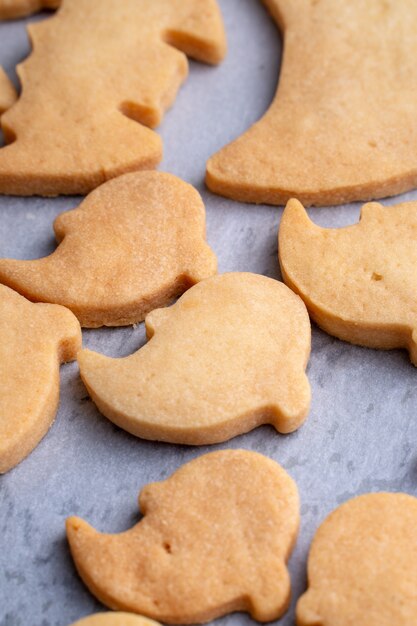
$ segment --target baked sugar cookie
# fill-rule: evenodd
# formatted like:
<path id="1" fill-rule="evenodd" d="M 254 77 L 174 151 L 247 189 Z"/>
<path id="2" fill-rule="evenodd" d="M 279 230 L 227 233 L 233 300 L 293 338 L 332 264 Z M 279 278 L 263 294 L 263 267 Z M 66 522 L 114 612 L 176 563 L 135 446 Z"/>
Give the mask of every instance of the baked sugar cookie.
<path id="1" fill-rule="evenodd" d="M 417 613 L 417 499 L 401 493 L 375 493 L 358 497 L 344 504 L 331 514 L 319 529 L 313 541 L 308 562 L 308 574 L 309 588 L 306 594 L 299 600 L 297 608 L 297 625 L 303 626 L 415 626 Z"/>
<path id="2" fill-rule="evenodd" d="M 159 124 L 166 109 L 173 103 L 178 89 L 188 73 L 187 56 L 209 63 L 218 63 L 225 54 L 225 38 L 221 16 L 216 0 L 74 0 L 64 1 L 60 10 L 52 17 L 28 27 L 33 47 L 32 55 L 17 69 L 23 88 L 19 102 L 1 118 L 7 146 L 0 150 L 0 193 L 23 195 L 85 194 L 106 180 L 127 172 L 155 167 L 162 157 L 161 138 L 149 128 Z"/>
<path id="3" fill-rule="evenodd" d="M 245 273 L 231 273 L 211 278 L 191 288 L 170 308 L 153 311 L 145 319 L 149 343 L 128 358 L 115 359 L 87 350 L 81 351 L 78 356 L 81 376 L 91 397 L 103 414 L 120 427 L 137 436 L 147 439 L 194 445 L 217 443 L 246 432 L 262 424 L 272 424 L 279 432 L 288 433 L 298 428 L 307 416 L 310 402 L 310 389 L 305 370 L 310 351 L 311 331 L 307 311 L 301 300 L 282 283 L 260 275 Z"/>
<path id="4" fill-rule="evenodd" d="M 44 436 L 54 420 L 58 405 L 59 395 L 59 364 L 74 359 L 81 346 L 81 333 L 79 324 L 71 312 L 60 306 L 40 304 L 35 305 L 5 286 L 0 285 L 0 473 L 5 473 L 16 465 L 29 454 Z"/>
<path id="5" fill-rule="evenodd" d="M 242 450 L 228 450 L 205 455 L 186 464 L 165 481 L 145 486 L 140 495 L 139 504 L 144 517 L 135 527 L 118 535 L 101 534 L 80 518 L 67 519 L 67 534 L 72 555 L 81 578 L 95 597 L 110 608 L 137 612 L 167 623 L 202 623 L 234 611 L 247 611 L 258 621 L 271 621 L 282 615 L 288 607 L 290 595 L 290 582 L 286 564 L 298 533 L 299 517 L 299 504 L 297 488 L 290 476 L 275 462 L 259 454 Z"/>
<path id="6" fill-rule="evenodd" d="M 284 280 L 304 301 L 314 321 L 328 333 L 349 342 L 378 349 L 407 348 L 412 362 L 417 366 L 417 271 L 417 201 L 387 207 L 374 203 L 363 205 L 360 224 L 338 229 L 323 229 L 311 222 L 303 206 L 296 200 L 291 200 L 284 211 L 279 232 L 279 257 Z"/>
<path id="7" fill-rule="evenodd" d="M 37 12 L 43 9 L 55 9 L 59 7 L 62 1 L 63 0 L 0 0 L 0 19 L 12 19 L 26 16 Z"/>
<path id="8" fill-rule="evenodd" d="M 342 2 L 331 0 L 262 0 L 283 32 L 284 45 L 283 62 L 277 94 L 267 114 L 247 132 L 211 158 L 207 166 L 207 184 L 212 191 L 239 201 L 259 203 L 284 204 L 292 197 L 296 197 L 306 205 L 330 205 L 353 201 L 379 198 L 400 193 L 417 186 L 417 39 L 414 32 L 417 19 L 417 3 L 413 0 L 374 0 Z"/>
<path id="9" fill-rule="evenodd" d="M 106 612 L 104 613 L 100 613 L 88 616 L 72 624 L 72 626 L 160 626 L 157 622 L 141 616 L 123 612 Z"/>
<path id="10" fill-rule="evenodd" d="M 77 209 L 60 215 L 54 225 L 56 236 L 60 244 L 54 253 L 45 258 L 32 261 L 0 260 L 0 280 L 31 300 L 60 304 L 69 308 L 78 318 L 82 326 L 89 327 L 126 325 L 142 321 L 147 313 L 156 308 L 165 305 L 195 283 L 216 273 L 217 260 L 205 241 L 205 210 L 200 196 L 194 188 L 170 174 L 155 172 L 136 172 L 111 180 L 93 192 Z"/>
<path id="11" fill-rule="evenodd" d="M 11 82 L 2 68 L 0 66 L 0 115 L 1 115 L 12 106 L 17 98 L 17 94 L 15 89 Z"/>

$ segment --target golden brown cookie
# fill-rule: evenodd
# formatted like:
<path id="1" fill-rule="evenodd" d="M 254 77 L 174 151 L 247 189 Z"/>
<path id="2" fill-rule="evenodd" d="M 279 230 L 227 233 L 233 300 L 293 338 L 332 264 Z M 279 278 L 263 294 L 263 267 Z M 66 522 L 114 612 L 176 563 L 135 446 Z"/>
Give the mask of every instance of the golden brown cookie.
<path id="1" fill-rule="evenodd" d="M 16 465 L 30 453 L 44 436 L 54 420 L 58 405 L 59 395 L 59 364 L 74 359 L 81 346 L 81 332 L 78 322 L 71 312 L 63 307 L 44 304 L 33 304 L 7 287 L 0 285 L 0 473 L 4 473 Z"/>
<path id="2" fill-rule="evenodd" d="M 283 32 L 284 53 L 277 95 L 265 116 L 243 135 L 221 150 L 210 159 L 207 166 L 207 184 L 212 191 L 240 201 L 260 203 L 284 204 L 292 197 L 296 197 L 306 205 L 328 205 L 379 198 L 399 193 L 417 186 L 417 159 L 415 147 L 417 143 L 417 39 L 415 35 L 417 4 L 414 0 L 374 0 L 342 2 L 338 0 L 262 0 Z"/>
<path id="3" fill-rule="evenodd" d="M 200 196 L 194 188 L 172 175 L 158 172 L 136 172 L 111 180 L 96 190 L 75 210 L 64 213 L 56 219 L 54 226 L 59 246 L 50 256 L 35 261 L 0 260 L 0 280 L 31 300 L 60 304 L 69 308 L 78 318 L 82 326 L 89 327 L 126 325 L 142 321 L 147 313 L 158 307 L 165 305 L 192 285 L 216 273 L 217 260 L 205 241 L 205 210 Z"/>
<path id="4" fill-rule="evenodd" d="M 2 68 L 0 66 L 0 116 L 13 105 L 17 98 L 17 94 L 15 89 L 11 82 Z"/>
<path id="5" fill-rule="evenodd" d="M 101 534 L 81 519 L 75 517 L 67 519 L 67 533 L 71 551 L 79 574 L 92 593 L 104 604 L 114 609 L 134 611 L 168 623 L 202 623 L 234 611 L 247 611 L 258 621 L 270 621 L 282 615 L 288 606 L 290 597 L 290 580 L 286 565 L 298 532 L 299 518 L 299 504 L 297 488 L 290 476 L 275 462 L 259 454 L 242 450 L 228 450 L 205 455 L 186 464 L 165 481 L 146 486 L 140 494 L 139 503 L 144 518 L 130 530 L 117 535 Z"/>
<path id="6" fill-rule="evenodd" d="M 104 613 L 100 613 L 88 616 L 72 624 L 72 626 L 160 626 L 157 622 L 141 616 L 123 612 L 106 612 Z"/>
<path id="7" fill-rule="evenodd" d="M 29 15 L 44 9 L 57 9 L 61 4 L 62 0 L 0 0 L 0 19 L 12 19 Z"/>
<path id="8" fill-rule="evenodd" d="M 85 194 L 108 179 L 130 171 L 155 167 L 162 157 L 161 138 L 148 127 L 158 126 L 166 109 L 173 103 L 178 89 L 188 73 L 187 56 L 209 63 L 218 63 L 225 54 L 225 36 L 217 0 L 99 0 L 64 0 L 61 9 L 51 18 L 29 26 L 29 32 L 33 46 L 33 54 L 17 69 L 23 89 L 19 102 L 1 118 L 7 146 L 0 150 L 0 193 L 23 195 Z"/>
<path id="9" fill-rule="evenodd" d="M 401 493 L 375 493 L 358 497 L 344 504 L 331 514 L 319 529 L 313 541 L 308 562 L 308 574 L 309 588 L 306 594 L 299 600 L 297 608 L 297 626 L 415 626 L 417 617 L 417 499 Z"/>
<path id="10" fill-rule="evenodd" d="M 279 232 L 279 256 L 283 277 L 288 286 L 301 296 L 315 322 L 328 333 L 349 342 L 378 349 L 407 348 L 412 362 L 417 366 L 417 273 L 414 269 L 417 265 L 417 202 L 405 203 L 390 207 L 385 207 L 377 203 L 363 205 L 360 224 L 338 229 L 323 229 L 311 222 L 303 206 L 296 200 L 291 200 L 284 211 Z"/>
<path id="11" fill-rule="evenodd" d="M 211 278 L 191 288 L 170 308 L 153 311 L 145 319 L 149 343 L 128 358 L 115 359 L 87 350 L 81 351 L 78 356 L 81 376 L 94 402 L 103 414 L 120 427 L 137 436 L 148 439 L 195 445 L 216 443 L 246 432 L 262 424 L 271 424 L 280 432 L 287 433 L 297 429 L 307 416 L 310 402 L 310 389 L 305 370 L 310 351 L 311 331 L 307 311 L 301 300 L 282 283 L 260 275 L 245 273 L 231 273 Z"/>

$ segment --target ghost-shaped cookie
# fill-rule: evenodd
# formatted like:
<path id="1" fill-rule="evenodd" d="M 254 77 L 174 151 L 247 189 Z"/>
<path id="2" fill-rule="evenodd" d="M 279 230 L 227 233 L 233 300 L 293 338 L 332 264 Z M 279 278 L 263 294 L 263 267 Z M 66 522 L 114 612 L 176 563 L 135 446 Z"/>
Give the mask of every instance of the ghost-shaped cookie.
<path id="1" fill-rule="evenodd" d="M 161 137 L 151 130 L 159 124 L 166 109 L 173 104 L 178 89 L 188 74 L 187 55 L 197 60 L 213 64 L 219 63 L 225 53 L 225 35 L 217 0 L 72 0 L 64 3 L 55 15 L 28 27 L 34 51 L 18 69 L 23 93 L 17 102 L 1 119 L 7 145 L 0 150 L 0 193 L 6 194 L 55 196 L 61 194 L 85 194 L 109 179 L 128 172 L 153 169 L 162 158 Z"/>
<path id="2" fill-rule="evenodd" d="M 45 304 L 33 304 L 6 286 L 0 285 L 0 473 L 4 473 L 12 468 L 28 455 L 45 435 L 54 420 L 59 400 L 59 364 L 74 359 L 81 346 L 81 330 L 78 322 L 71 312 L 63 307 Z"/>
<path id="3" fill-rule="evenodd" d="M 11 82 L 4 71 L 2 67 L 0 67 L 0 116 L 13 105 L 17 98 L 17 94 L 15 89 Z"/>
<path id="4" fill-rule="evenodd" d="M 37 12 L 43 9 L 57 9 L 61 4 L 63 0 L 0 0 L 0 20 L 5 19 L 12 19 L 26 16 Z"/>
<path id="5" fill-rule="evenodd" d="M 349 501 L 334 511 L 320 527 L 313 541 L 308 561 L 308 590 L 300 599 L 297 606 L 297 626 L 415 626 L 417 617 L 417 498 L 399 493 L 374 493 L 358 497 Z"/>
<path id="6" fill-rule="evenodd" d="M 288 433 L 298 428 L 308 413 L 310 401 L 310 389 L 305 370 L 310 351 L 311 331 L 307 310 L 301 300 L 282 283 L 259 275 L 247 273 L 230 273 L 211 278 L 191 288 L 171 308 L 152 311 L 145 319 L 149 343 L 127 358 L 115 359 L 85 349 L 78 356 L 81 376 L 91 397 L 101 412 L 113 422 L 136 436 L 148 439 L 195 445 L 215 443 L 249 431 L 261 424 L 272 424 L 279 432 Z"/>
<path id="7" fill-rule="evenodd" d="M 258 621 L 271 621 L 282 615 L 288 606 L 290 595 L 290 582 L 286 564 L 297 536 L 299 521 L 299 504 L 297 488 L 290 476 L 275 462 L 257 453 L 240 450 L 227 450 L 204 455 L 186 464 L 165 481 L 148 485 L 140 493 L 139 504 L 144 518 L 130 530 L 116 535 L 99 533 L 83 520 L 75 517 L 67 519 L 67 535 L 72 555 L 79 574 L 93 595 L 110 608 L 137 612 L 166 623 L 202 623 L 234 611 L 247 611 Z"/>
<path id="8" fill-rule="evenodd" d="M 157 622 L 141 616 L 124 612 L 102 612 L 84 618 L 72 624 L 72 626 L 161 626 Z"/>
<path id="9" fill-rule="evenodd" d="M 306 205 L 331 205 L 360 200 L 370 200 L 400 193 L 417 186 L 417 63 L 417 40 L 414 29 L 417 19 L 417 2 L 410 0 L 262 0 L 282 31 L 284 46 L 281 70 L 277 94 L 267 113 L 244 134 L 213 156 L 207 164 L 207 184 L 212 191 L 237 200 L 256 203 L 284 204 L 292 197 L 296 197 Z"/>
<path id="10" fill-rule="evenodd" d="M 216 273 L 217 264 L 216 257 L 205 241 L 205 209 L 200 196 L 194 188 L 170 174 L 155 172 L 135 172 L 109 181 L 90 194 L 78 208 L 60 215 L 54 225 L 59 246 L 50 256 L 34 261 L 0 260 L 0 282 L 6 284 L 31 300 L 60 304 L 69 308 L 78 318 L 82 326 L 89 327 L 126 325 L 142 321 L 148 312 L 169 302 L 195 283 Z"/>
<path id="11" fill-rule="evenodd" d="M 284 280 L 305 302 L 312 318 L 326 332 L 346 341 L 365 346 L 382 349 L 407 348 L 412 362 L 417 366 L 417 271 L 417 202 L 404 203 L 394 206 L 385 207 L 377 203 L 369 203 L 362 207 L 360 224 L 337 229 L 324 229 L 312 223 L 303 207 L 297 200 L 291 200 L 284 211 L 279 232 L 279 259 Z"/>

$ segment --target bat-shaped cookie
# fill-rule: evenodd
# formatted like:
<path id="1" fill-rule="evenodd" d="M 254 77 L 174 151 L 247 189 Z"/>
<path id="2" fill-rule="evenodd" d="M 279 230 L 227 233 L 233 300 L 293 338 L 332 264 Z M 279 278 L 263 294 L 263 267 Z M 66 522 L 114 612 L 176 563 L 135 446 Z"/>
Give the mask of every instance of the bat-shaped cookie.
<path id="1" fill-rule="evenodd" d="M 78 357 L 81 376 L 93 400 L 101 412 L 116 424 L 138 437 L 194 445 L 221 442 L 266 423 L 271 424 L 280 432 L 287 433 L 296 430 L 306 418 L 310 402 L 310 389 L 305 370 L 310 351 L 311 331 L 307 311 L 301 300 L 281 282 L 259 275 L 246 273 L 230 273 L 208 279 L 191 288 L 172 307 L 153 311 L 145 319 L 149 343 L 127 358 L 115 359 L 87 350 L 81 351 Z"/>
<path id="2" fill-rule="evenodd" d="M 156 172 L 135 172 L 109 181 L 90 194 L 77 209 L 61 214 L 53 224 L 59 246 L 50 256 L 33 261 L 0 260 L 0 282 L 8 285 L 32 301 L 50 302 L 66 306 L 77 316 L 82 326 L 89 327 L 126 325 L 142 321 L 147 313 L 158 307 L 165 305 L 195 283 L 216 273 L 217 260 L 205 240 L 205 209 L 200 196 L 194 188 L 171 174 Z"/>
<path id="3" fill-rule="evenodd" d="M 241 450 L 229 450 L 204 455 L 186 464 L 165 481 L 148 485 L 140 493 L 139 504 L 144 517 L 137 525 L 125 532 L 115 535 L 99 533 L 80 518 L 68 518 L 67 533 L 72 555 L 79 574 L 91 592 L 103 603 L 113 609 L 133 611 L 169 623 L 180 624 L 205 622 L 234 611 L 247 611 L 258 621 L 271 621 L 281 616 L 288 607 L 290 596 L 290 581 L 286 564 L 297 536 L 299 521 L 299 502 L 297 488 L 290 476 L 275 462 L 257 453 Z"/>
<path id="4" fill-rule="evenodd" d="M 258 203 L 284 204 L 293 196 L 307 205 L 330 205 L 359 200 L 370 200 L 400 193 L 417 185 L 417 39 L 414 32 L 417 19 L 417 2 L 411 0 L 262 0 L 283 33 L 284 51 L 277 94 L 266 115 L 244 134 L 212 157 L 207 164 L 207 184 L 212 191 L 237 200 Z"/>
<path id="5" fill-rule="evenodd" d="M 291 199 L 284 212 L 279 231 L 279 257 L 284 280 L 304 301 L 313 320 L 327 332 L 348 342 L 380 349 L 405 348 L 409 351 L 412 362 L 417 366 L 417 201 L 386 207 L 374 202 L 363 206 L 359 224 L 339 229 L 324 229 L 312 223 L 301 203 Z"/>
<path id="6" fill-rule="evenodd" d="M 374 493 L 361 496 L 348 501 L 333 512 L 320 527 L 313 541 L 308 561 L 308 575 L 309 589 L 300 599 L 297 606 L 297 626 L 415 626 L 417 613 L 417 498 L 402 493 Z"/>
<path id="7" fill-rule="evenodd" d="M 78 322 L 71 312 L 63 307 L 46 304 L 33 304 L 6 286 L 0 285 L 0 473 L 4 473 L 16 465 L 32 451 L 46 433 L 54 420 L 58 405 L 59 395 L 59 365 L 64 362 L 73 360 L 81 346 L 81 331 Z"/>
<path id="8" fill-rule="evenodd" d="M 1 119 L 7 146 L 0 150 L 0 193 L 23 195 L 85 194 L 110 178 L 136 170 L 154 168 L 162 157 L 161 138 L 151 129 L 159 124 L 166 109 L 173 103 L 178 89 L 188 73 L 187 55 L 202 62 L 218 63 L 225 55 L 225 38 L 221 16 L 216 0 L 72 0 L 64 3 L 53 17 L 28 27 L 33 49 L 32 55 L 17 69 L 22 85 L 22 94 L 17 103 Z"/>

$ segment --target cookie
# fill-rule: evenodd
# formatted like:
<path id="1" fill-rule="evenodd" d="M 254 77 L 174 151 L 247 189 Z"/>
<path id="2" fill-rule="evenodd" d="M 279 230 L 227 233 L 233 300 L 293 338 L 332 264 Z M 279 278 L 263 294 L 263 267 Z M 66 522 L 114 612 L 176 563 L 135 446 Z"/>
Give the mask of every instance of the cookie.
<path id="1" fill-rule="evenodd" d="M 417 43 L 414 26 L 417 20 L 417 4 L 412 0 L 369 0 L 362 2 L 341 2 L 337 0 L 262 0 L 282 31 L 285 50 L 277 94 L 266 115 L 244 134 L 212 157 L 207 164 L 207 184 L 212 191 L 239 201 L 258 203 L 284 204 L 292 197 L 296 197 L 306 205 L 331 205 L 358 200 L 370 200 L 400 193 L 417 186 L 417 96 L 414 87 L 417 81 Z"/>
<path id="2" fill-rule="evenodd" d="M 118 535 L 101 534 L 81 519 L 75 517 L 67 519 L 67 534 L 72 554 L 79 574 L 91 592 L 103 603 L 111 608 L 137 612 L 167 623 L 198 623 L 205 622 L 234 611 L 247 611 L 258 621 L 270 621 L 279 618 L 288 607 L 290 596 L 290 580 L 286 565 L 298 532 L 299 518 L 299 504 L 297 488 L 290 476 L 275 462 L 259 454 L 242 450 L 230 450 L 207 454 L 186 464 L 166 481 L 145 486 L 140 495 L 139 504 L 144 517 L 135 527 Z"/>
<path id="3" fill-rule="evenodd" d="M 308 561 L 309 590 L 299 601 L 297 607 L 297 626 L 412 626 L 416 625 L 417 607 L 417 536 L 416 532 L 417 518 L 417 499 L 401 493 L 375 493 L 358 497 L 344 504 L 331 514 L 319 529 L 313 541 Z"/>
<path id="4" fill-rule="evenodd" d="M 115 359 L 87 350 L 81 351 L 78 356 L 81 376 L 92 399 L 103 414 L 120 427 L 137 436 L 147 439 L 194 445 L 217 443 L 246 432 L 262 424 L 272 424 L 279 432 L 288 433 L 298 428 L 307 416 L 310 402 L 310 387 L 304 370 L 310 353 L 311 331 L 307 311 L 301 300 L 282 283 L 260 275 L 245 273 L 231 273 L 211 278 L 191 288 L 171 308 L 152 311 L 145 320 L 149 343 L 131 356 Z"/>
<path id="5" fill-rule="evenodd" d="M 160 626 L 158 623 L 144 617 L 123 612 L 106 612 L 104 613 L 100 613 L 88 616 L 72 624 L 72 626 Z"/>
<path id="6" fill-rule="evenodd" d="M 14 103 L 17 98 L 17 94 L 15 89 L 11 82 L 2 68 L 0 66 L 0 116 L 11 107 Z"/>
<path id="7" fill-rule="evenodd" d="M 161 138 L 150 129 L 159 124 L 166 109 L 173 103 L 178 89 L 188 73 L 187 55 L 200 61 L 218 64 L 225 54 L 225 36 L 217 0 L 101 0 L 70 0 L 52 17 L 28 27 L 34 53 L 17 69 L 24 90 L 18 102 L 1 120 L 8 146 L 0 150 L 0 193 L 23 195 L 85 194 L 107 180 L 127 172 L 155 167 L 162 158 Z"/>
<path id="8" fill-rule="evenodd" d="M 378 349 L 407 348 L 412 362 L 417 366 L 417 312 L 415 304 L 417 295 L 417 276 L 414 270 L 417 263 L 417 202 L 404 203 L 389 207 L 385 207 L 377 203 L 370 203 L 362 207 L 360 224 L 337 229 L 323 229 L 311 222 L 303 206 L 296 200 L 291 200 L 284 211 L 279 232 L 279 256 L 283 278 L 289 287 L 301 296 L 315 322 L 328 333 L 349 342 Z"/>
<path id="9" fill-rule="evenodd" d="M 42 304 L 33 304 L 9 288 L 0 284 L 0 473 L 5 473 L 16 465 L 32 451 L 47 432 L 55 417 L 59 399 L 59 364 L 75 359 L 77 351 L 81 348 L 81 333 L 79 324 L 71 312 L 61 306 Z"/>
<path id="10" fill-rule="evenodd" d="M 78 318 L 82 326 L 89 327 L 126 325 L 142 321 L 147 313 L 158 307 L 165 305 L 192 285 L 216 273 L 217 262 L 214 254 L 205 242 L 205 210 L 200 196 L 194 188 L 170 174 L 155 172 L 136 172 L 111 180 L 96 190 L 76 209 L 60 215 L 54 225 L 56 236 L 60 244 L 54 253 L 45 258 L 32 261 L 0 260 L 0 280 L 31 300 L 60 304 L 69 308 Z"/>
<path id="11" fill-rule="evenodd" d="M 0 19 L 12 19 L 29 15 L 37 12 L 43 9 L 57 9 L 61 4 L 62 0 L 0 0 Z"/>

